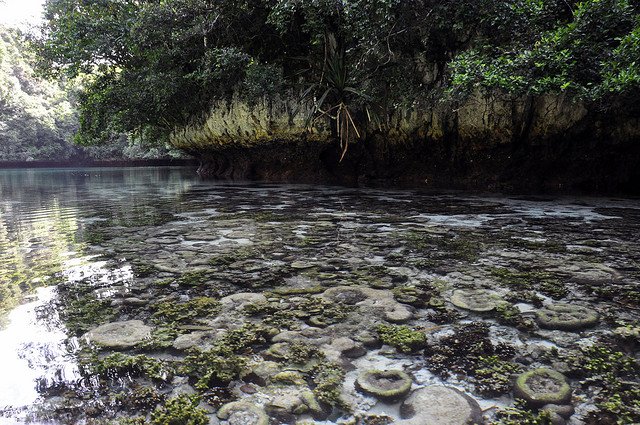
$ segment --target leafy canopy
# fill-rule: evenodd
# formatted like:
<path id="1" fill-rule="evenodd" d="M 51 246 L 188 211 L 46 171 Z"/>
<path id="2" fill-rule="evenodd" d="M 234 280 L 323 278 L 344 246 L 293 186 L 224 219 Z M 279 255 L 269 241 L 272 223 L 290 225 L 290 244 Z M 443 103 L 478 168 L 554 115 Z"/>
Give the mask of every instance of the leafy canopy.
<path id="1" fill-rule="evenodd" d="M 502 91 L 516 96 L 563 92 L 602 108 L 622 108 L 638 95 L 640 54 L 640 0 L 508 0 L 504 1 L 470 0 L 447 2 L 436 0 L 46 0 L 46 23 L 38 40 L 42 72 L 55 76 L 91 75 L 80 99 L 80 142 L 88 143 L 104 140 L 110 132 L 132 131 L 145 138 L 162 140 L 173 129 L 204 117 L 215 100 L 227 100 L 237 95 L 251 101 L 267 95 L 305 93 L 328 106 L 346 105 L 356 121 L 374 109 L 383 121 L 396 106 L 426 104 L 447 95 L 463 96 L 479 89 Z M 331 66 L 341 69 L 331 77 Z"/>

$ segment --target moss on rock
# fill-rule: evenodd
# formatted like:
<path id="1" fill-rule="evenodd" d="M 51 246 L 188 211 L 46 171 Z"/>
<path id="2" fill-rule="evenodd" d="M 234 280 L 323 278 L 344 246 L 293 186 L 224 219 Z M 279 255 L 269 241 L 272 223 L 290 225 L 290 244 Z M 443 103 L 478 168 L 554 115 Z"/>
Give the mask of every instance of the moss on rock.
<path id="1" fill-rule="evenodd" d="M 558 372 L 550 369 L 542 368 L 538 368 L 524 373 L 518 376 L 515 383 L 514 390 L 514 395 L 518 398 L 522 399 L 530 405 L 534 407 L 540 407 L 549 404 L 566 404 L 571 400 L 572 390 L 565 376 Z"/>
<path id="2" fill-rule="evenodd" d="M 578 330 L 596 325 L 599 319 L 599 315 L 593 309 L 578 305 L 568 304 L 551 304 L 544 307 L 536 312 L 536 319 L 540 327 L 550 329 L 554 329 L 570 331 Z"/>
<path id="3" fill-rule="evenodd" d="M 359 375 L 355 382 L 356 389 L 364 393 L 385 401 L 395 401 L 403 398 L 408 394 L 411 389 L 412 384 L 412 380 L 410 376 L 404 372 L 399 370 L 366 370 Z"/>

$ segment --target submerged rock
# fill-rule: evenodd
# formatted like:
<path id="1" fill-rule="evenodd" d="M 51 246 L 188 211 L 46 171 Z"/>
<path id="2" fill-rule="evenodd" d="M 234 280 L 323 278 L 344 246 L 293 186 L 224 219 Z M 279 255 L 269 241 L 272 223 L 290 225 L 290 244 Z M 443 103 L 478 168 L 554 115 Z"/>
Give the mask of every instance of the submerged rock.
<path id="1" fill-rule="evenodd" d="M 227 403 L 219 409 L 217 413 L 218 418 L 225 420 L 228 425 L 268 425 L 269 419 L 263 409 L 251 403 L 242 401 Z"/>
<path id="2" fill-rule="evenodd" d="M 580 305 L 564 304 L 550 304 L 537 311 L 535 316 L 540 327 L 548 329 L 553 329 L 571 331 L 577 330 L 593 326 L 597 324 L 600 316 L 592 309 Z"/>
<path id="3" fill-rule="evenodd" d="M 172 345 L 176 350 L 183 351 L 193 348 L 198 348 L 202 350 L 211 348 L 219 335 L 219 331 L 197 331 L 178 336 L 174 341 Z"/>
<path id="4" fill-rule="evenodd" d="M 412 384 L 412 380 L 410 376 L 404 372 L 399 370 L 367 370 L 360 374 L 355 383 L 356 389 L 364 393 L 385 401 L 395 401 L 403 398 L 409 393 Z"/>
<path id="5" fill-rule="evenodd" d="M 524 400 L 533 407 L 539 407 L 550 404 L 555 404 L 560 405 L 567 404 L 571 399 L 572 391 L 565 376 L 558 372 L 551 369 L 539 368 L 524 373 L 518 376 L 514 388 L 514 395 Z"/>
<path id="6" fill-rule="evenodd" d="M 495 292 L 483 289 L 460 289 L 454 291 L 450 300 L 453 305 L 460 308 L 476 312 L 487 312 L 493 310 L 503 301 L 499 295 Z"/>
<path id="7" fill-rule="evenodd" d="M 482 412 L 477 402 L 472 398 L 454 388 L 443 386 L 429 386 L 414 391 L 403 403 L 400 407 L 400 414 L 403 419 L 394 423 L 401 425 L 460 425 L 479 424 L 483 423 Z"/>
<path id="8" fill-rule="evenodd" d="M 237 293 L 226 296 L 220 299 L 220 303 L 225 309 L 234 310 L 240 310 L 245 306 L 249 304 L 263 303 L 267 302 L 266 297 L 262 294 L 256 293 L 240 292 L 242 293 Z"/>
<path id="9" fill-rule="evenodd" d="M 131 348 L 143 342 L 151 337 L 151 332 L 153 328 L 144 324 L 141 320 L 126 321 L 107 323 L 91 330 L 83 336 L 87 341 L 105 348 L 120 349 L 124 349 Z"/>
<path id="10" fill-rule="evenodd" d="M 367 299 L 369 296 L 364 288 L 344 286 L 339 286 L 328 289 L 323 293 L 323 297 L 330 301 L 337 302 L 350 305 L 354 305 Z"/>
<path id="11" fill-rule="evenodd" d="M 331 348 L 337 351 L 342 355 L 349 358 L 357 358 L 364 355 L 368 352 L 361 343 L 355 341 L 350 338 L 346 337 L 340 337 L 333 340 L 331 344 Z"/>

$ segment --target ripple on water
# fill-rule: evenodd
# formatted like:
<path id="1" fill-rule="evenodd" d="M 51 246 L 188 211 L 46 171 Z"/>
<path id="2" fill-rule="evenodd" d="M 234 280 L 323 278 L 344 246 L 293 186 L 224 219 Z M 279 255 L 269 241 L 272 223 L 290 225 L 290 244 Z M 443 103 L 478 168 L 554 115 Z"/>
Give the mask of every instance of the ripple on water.
<path id="1" fill-rule="evenodd" d="M 40 390 L 51 387 L 60 382 L 73 382 L 81 379 L 75 359 L 69 349 L 66 332 L 55 311 L 47 310 L 48 317 L 42 317 L 42 311 L 56 296 L 56 287 L 37 288 L 33 301 L 23 304 L 11 311 L 8 317 L 8 324 L 0 333 L 0 343 L 3 347 L 0 351 L 0 395 L 0 410 L 14 410 L 18 412 L 33 405 L 40 397 Z M 5 423 L 15 423 L 16 418 L 4 419 Z"/>

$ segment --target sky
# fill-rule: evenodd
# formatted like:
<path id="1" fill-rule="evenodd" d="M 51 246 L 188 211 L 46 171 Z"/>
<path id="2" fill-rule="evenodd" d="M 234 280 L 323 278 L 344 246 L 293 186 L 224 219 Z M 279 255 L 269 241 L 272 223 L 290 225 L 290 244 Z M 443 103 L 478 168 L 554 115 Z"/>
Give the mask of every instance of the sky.
<path id="1" fill-rule="evenodd" d="M 44 0 L 0 0 L 0 23 L 7 26 L 18 27 L 23 29 L 27 29 L 31 26 L 38 25 L 41 21 L 42 6 Z"/>

